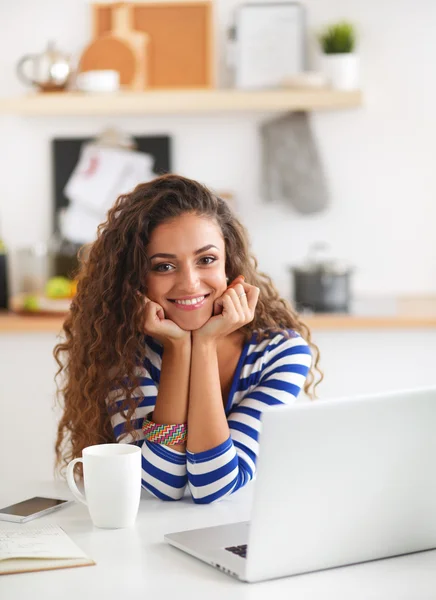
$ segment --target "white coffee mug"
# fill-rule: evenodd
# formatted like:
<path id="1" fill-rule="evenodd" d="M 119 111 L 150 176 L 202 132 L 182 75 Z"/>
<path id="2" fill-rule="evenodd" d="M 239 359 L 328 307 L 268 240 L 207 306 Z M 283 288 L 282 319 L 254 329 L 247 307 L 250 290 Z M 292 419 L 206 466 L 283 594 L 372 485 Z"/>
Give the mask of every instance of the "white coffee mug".
<path id="1" fill-rule="evenodd" d="M 141 447 L 133 445 L 113 443 L 89 446 L 83 449 L 81 458 L 76 458 L 69 463 L 67 469 L 67 481 L 71 491 L 77 500 L 87 505 L 94 525 L 101 528 L 120 528 L 129 527 L 134 524 L 138 511 L 141 492 Z M 82 461 L 85 496 L 79 491 L 74 478 L 74 465 Z"/>

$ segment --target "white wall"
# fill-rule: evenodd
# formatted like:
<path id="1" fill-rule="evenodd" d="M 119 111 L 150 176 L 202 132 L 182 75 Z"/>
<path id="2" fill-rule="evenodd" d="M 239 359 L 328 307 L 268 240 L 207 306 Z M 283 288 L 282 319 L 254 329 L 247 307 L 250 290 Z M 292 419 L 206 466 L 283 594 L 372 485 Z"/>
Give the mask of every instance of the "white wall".
<path id="1" fill-rule="evenodd" d="M 365 105 L 362 109 L 313 114 L 313 126 L 327 170 L 333 201 L 328 212 L 314 217 L 301 217 L 290 209 L 262 204 L 259 195 L 259 172 L 260 150 L 255 117 L 244 115 L 206 117 L 94 118 L 42 118 L 0 117 L 0 213 L 4 238 L 12 248 L 45 238 L 50 234 L 51 192 L 49 141 L 53 136 L 94 134 L 107 124 L 115 124 L 133 133 L 169 133 L 174 139 L 174 170 L 196 178 L 218 189 L 231 189 L 236 193 L 242 218 L 248 226 L 261 267 L 273 276 L 283 294 L 289 293 L 287 265 L 301 261 L 311 242 L 322 239 L 331 243 L 335 251 L 356 266 L 355 288 L 358 293 L 436 292 L 436 246 L 433 232 L 436 219 L 436 171 L 433 166 L 433 142 L 436 131 L 436 79 L 434 75 L 436 3 L 432 0 L 306 0 L 310 32 L 322 24 L 346 17 L 359 25 L 361 39 L 360 48 Z M 0 96 L 23 94 L 24 89 L 15 76 L 15 64 L 24 53 L 42 51 L 48 39 L 55 39 L 62 48 L 77 54 L 88 40 L 90 7 L 85 0 L 5 0 L 0 5 Z M 216 0 L 217 40 L 223 41 L 225 28 L 236 0 Z M 219 71 L 221 83 L 227 81 L 221 60 Z"/>

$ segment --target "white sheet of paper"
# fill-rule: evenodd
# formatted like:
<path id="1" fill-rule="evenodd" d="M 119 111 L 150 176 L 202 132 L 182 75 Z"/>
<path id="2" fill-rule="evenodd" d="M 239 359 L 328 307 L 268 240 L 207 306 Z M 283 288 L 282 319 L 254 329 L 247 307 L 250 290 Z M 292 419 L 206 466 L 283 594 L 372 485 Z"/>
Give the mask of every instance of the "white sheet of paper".
<path id="1" fill-rule="evenodd" d="M 61 212 L 60 219 L 60 229 L 62 237 L 72 242 L 80 244 L 91 243 L 96 239 L 98 226 L 105 219 L 85 209 L 79 203 L 73 203 Z"/>
<path id="2" fill-rule="evenodd" d="M 157 175 L 152 171 L 154 161 L 153 157 L 147 154 L 119 148 L 101 147 L 92 143 L 83 145 L 79 160 L 64 189 L 64 193 L 71 203 L 77 203 L 87 210 L 95 213 L 102 221 L 108 209 L 114 204 L 119 195 L 130 192 L 137 184 L 148 181 Z"/>

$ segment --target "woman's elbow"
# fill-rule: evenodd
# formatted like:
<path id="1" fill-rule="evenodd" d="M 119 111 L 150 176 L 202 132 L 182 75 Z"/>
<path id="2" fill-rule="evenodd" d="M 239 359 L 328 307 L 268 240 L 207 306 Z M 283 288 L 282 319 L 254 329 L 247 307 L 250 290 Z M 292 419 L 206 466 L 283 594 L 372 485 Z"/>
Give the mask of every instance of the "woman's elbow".
<path id="1" fill-rule="evenodd" d="M 159 489 L 150 483 L 143 479 L 142 482 L 142 487 L 150 494 L 154 497 L 163 501 L 168 502 L 180 501 L 184 497 L 186 485 L 180 488 L 166 488 L 165 490 Z"/>
<path id="2" fill-rule="evenodd" d="M 211 498 L 210 496 L 202 497 L 197 497 L 193 495 L 192 496 L 193 502 L 196 504 L 203 504 L 203 505 L 215 503 L 220 501 L 226 496 L 222 496 L 215 498 Z"/>
<path id="3" fill-rule="evenodd" d="M 226 486 L 223 488 L 215 490 L 207 490 L 200 488 L 196 488 L 190 485 L 190 490 L 193 501 L 196 504 L 210 504 L 218 502 L 228 497 L 234 493 L 240 487 L 235 483 L 230 486 Z"/>

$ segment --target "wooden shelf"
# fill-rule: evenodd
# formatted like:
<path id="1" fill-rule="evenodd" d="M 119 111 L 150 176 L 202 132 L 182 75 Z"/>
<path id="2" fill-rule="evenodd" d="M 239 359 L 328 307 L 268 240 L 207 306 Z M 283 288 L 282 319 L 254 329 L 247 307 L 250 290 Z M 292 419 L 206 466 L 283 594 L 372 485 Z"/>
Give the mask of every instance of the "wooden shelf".
<path id="1" fill-rule="evenodd" d="M 304 90 L 287 89 L 263 91 L 249 91 L 218 89 L 196 89 L 192 90 L 162 90 L 139 92 L 120 92 L 112 94 L 90 94 L 78 92 L 34 93 L 20 97 L 10 98 L 0 98 L 0 114 L 11 114 L 27 116 L 86 115 L 132 115 L 198 113 L 223 112 L 253 112 L 268 111 L 279 112 L 293 110 L 320 110 L 350 108 L 360 106 L 362 102 L 361 91 L 337 91 L 328 89 Z"/>

